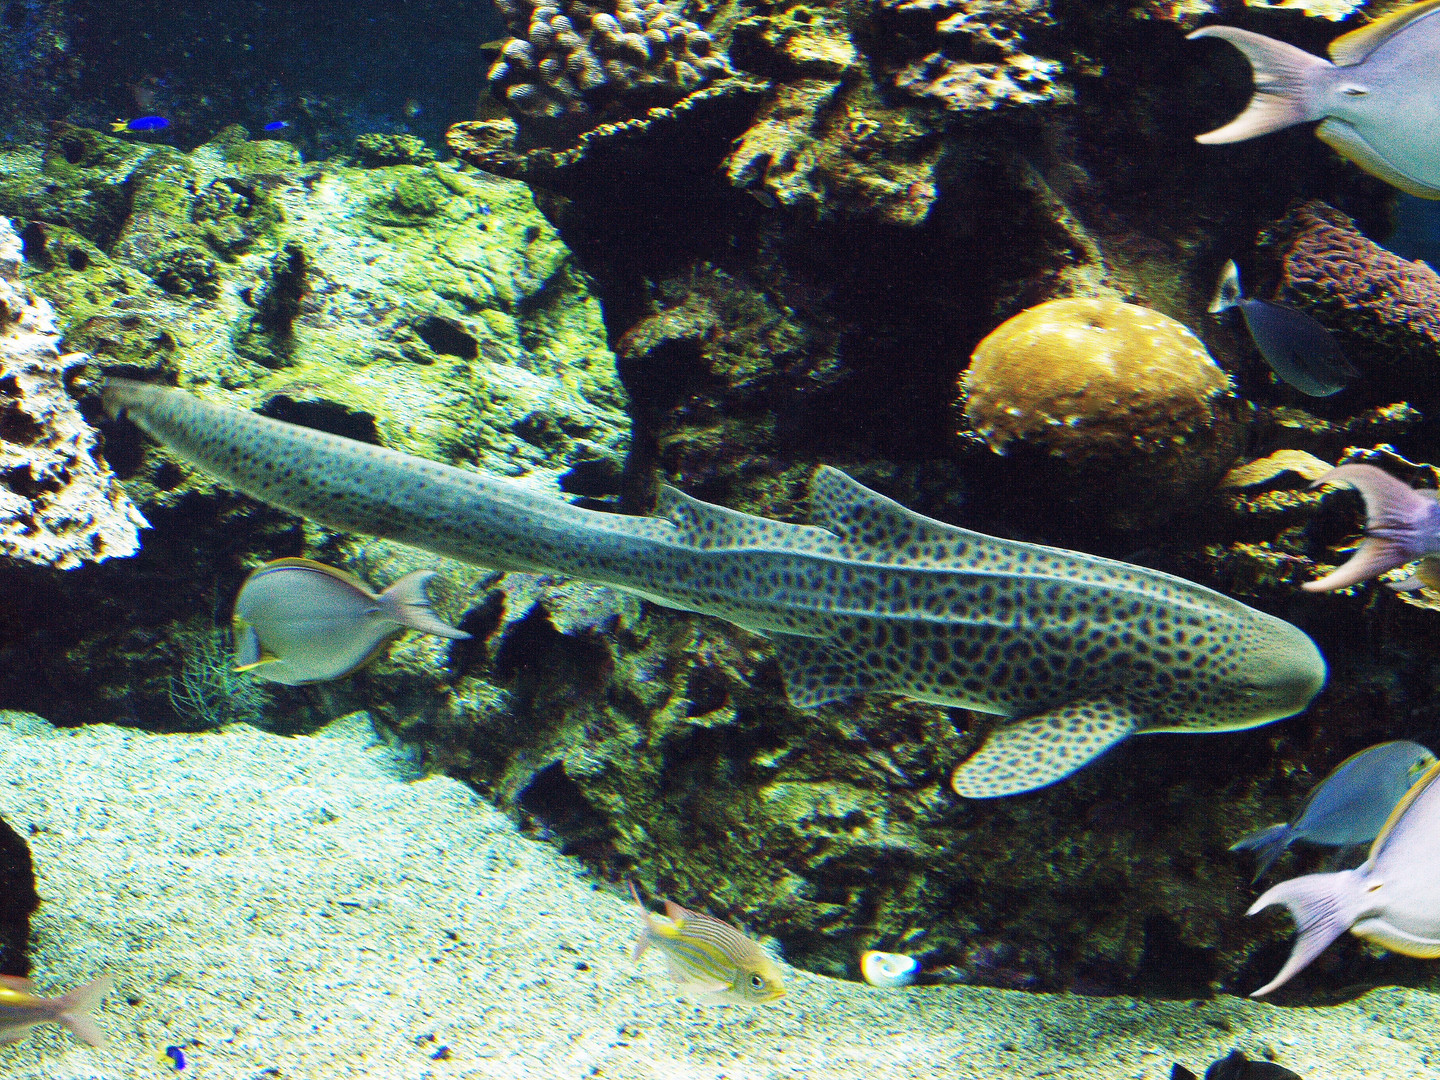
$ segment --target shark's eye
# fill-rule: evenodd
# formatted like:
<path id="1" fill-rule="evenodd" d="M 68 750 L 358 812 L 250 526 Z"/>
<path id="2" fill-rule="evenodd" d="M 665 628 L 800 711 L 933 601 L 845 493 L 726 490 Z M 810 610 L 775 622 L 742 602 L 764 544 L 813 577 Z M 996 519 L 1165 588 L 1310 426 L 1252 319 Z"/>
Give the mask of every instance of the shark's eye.
<path id="1" fill-rule="evenodd" d="M 1341 87 L 1340 92 L 1345 95 L 1355 97 L 1367 95 L 1370 91 L 1364 87 L 1350 84 Z"/>

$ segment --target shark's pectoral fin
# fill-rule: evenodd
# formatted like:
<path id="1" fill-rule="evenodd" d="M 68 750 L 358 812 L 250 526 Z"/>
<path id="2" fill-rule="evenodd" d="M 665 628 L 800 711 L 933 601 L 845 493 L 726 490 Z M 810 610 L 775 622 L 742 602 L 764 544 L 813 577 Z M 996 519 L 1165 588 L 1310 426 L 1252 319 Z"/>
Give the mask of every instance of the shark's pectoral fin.
<path id="1" fill-rule="evenodd" d="M 1044 713 L 1003 724 L 991 734 L 981 748 L 959 766 L 951 778 L 955 793 L 968 798 L 990 798 L 1027 792 L 1052 784 L 1075 772 L 1142 727 L 1141 719 L 1125 704 L 1104 699 L 1073 702 Z"/>
<path id="2" fill-rule="evenodd" d="M 855 656 L 829 639 L 774 633 L 771 637 L 784 680 L 787 696 L 794 707 L 804 709 L 813 708 L 881 688 L 874 677 Z"/>

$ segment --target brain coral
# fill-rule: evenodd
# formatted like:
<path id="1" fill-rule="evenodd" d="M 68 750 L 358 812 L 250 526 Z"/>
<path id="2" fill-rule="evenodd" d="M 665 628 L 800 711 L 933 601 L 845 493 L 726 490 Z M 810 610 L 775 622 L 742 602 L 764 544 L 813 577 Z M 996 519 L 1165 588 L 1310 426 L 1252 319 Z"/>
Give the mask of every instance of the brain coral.
<path id="1" fill-rule="evenodd" d="M 1230 395 L 1229 381 L 1197 337 L 1181 323 L 1151 309 L 1096 297 L 1050 300 L 1010 318 L 980 342 L 962 379 L 966 420 L 997 453 L 1017 439 L 1074 462 L 1183 445 L 1190 436 L 1215 424 L 1217 399 Z"/>
<path id="2" fill-rule="evenodd" d="M 1373 375 L 1377 367 L 1423 371 L 1427 379 L 1440 355 L 1440 276 L 1423 261 L 1407 261 L 1366 238 L 1348 216 L 1317 200 L 1300 205 L 1265 232 L 1262 251 L 1279 262 L 1281 298 L 1311 309 L 1327 325 L 1347 333 L 1346 351 L 1364 350 L 1365 355 L 1353 357 Z"/>

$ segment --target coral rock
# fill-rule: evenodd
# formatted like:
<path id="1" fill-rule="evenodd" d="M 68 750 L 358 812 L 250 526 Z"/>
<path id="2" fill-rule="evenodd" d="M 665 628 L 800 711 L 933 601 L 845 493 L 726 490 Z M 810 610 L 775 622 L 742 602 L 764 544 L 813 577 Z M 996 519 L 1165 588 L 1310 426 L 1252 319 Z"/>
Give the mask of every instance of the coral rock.
<path id="1" fill-rule="evenodd" d="M 139 549 L 138 530 L 149 525 L 126 497 L 109 469 L 95 457 L 96 433 L 84 421 L 65 387 L 65 373 L 86 360 L 80 355 L 60 355 L 52 308 L 19 283 L 21 242 L 8 221 L 0 218 L 0 555 L 68 570 L 85 562 L 132 555 Z"/>
<path id="2" fill-rule="evenodd" d="M 1365 370 L 1402 367 L 1428 378 L 1440 356 L 1440 276 L 1424 262 L 1406 260 L 1366 238 L 1348 216 L 1317 200 L 1299 206 L 1266 231 L 1262 248 L 1280 263 L 1280 298 L 1306 307 L 1329 326 L 1347 333 L 1346 353 L 1364 349 L 1366 356 L 1353 356 Z"/>
<path id="3" fill-rule="evenodd" d="M 978 345 L 963 380 L 968 424 L 999 453 L 1014 439 L 1041 446 L 1056 456 L 1081 459 L 1186 442 L 1188 435 L 1213 425 L 1217 399 L 1230 395 L 1229 381 L 1198 339 L 1186 326 L 1154 310 L 1105 299 L 1072 298 L 1049 301 L 1024 311 L 1002 324 Z"/>

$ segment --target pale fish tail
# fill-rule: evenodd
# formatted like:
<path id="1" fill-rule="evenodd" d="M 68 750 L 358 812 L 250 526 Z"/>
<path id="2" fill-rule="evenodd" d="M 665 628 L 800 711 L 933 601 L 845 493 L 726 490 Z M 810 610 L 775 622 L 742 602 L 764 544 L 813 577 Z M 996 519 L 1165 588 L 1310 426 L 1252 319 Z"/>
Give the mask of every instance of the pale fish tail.
<path id="1" fill-rule="evenodd" d="M 55 1009 L 54 1019 L 86 1043 L 98 1049 L 105 1049 L 108 1044 L 105 1036 L 90 1014 L 113 988 L 114 980 L 110 975 L 103 975 L 87 984 L 72 990 L 53 1002 Z"/>
<path id="2" fill-rule="evenodd" d="M 652 932 L 655 925 L 653 917 L 641 898 L 633 881 L 627 881 L 630 893 L 640 911 L 642 920 L 642 926 L 631 952 L 631 962 L 638 962 L 646 950 L 653 942 Z"/>
<path id="3" fill-rule="evenodd" d="M 1273 905 L 1282 904 L 1288 908 L 1297 925 L 1297 936 L 1290 956 L 1274 979 L 1249 995 L 1253 998 L 1265 996 L 1284 984 L 1314 960 L 1326 948 L 1366 913 L 1366 895 L 1362 877 L 1357 869 L 1337 872 L 1307 875 L 1277 884 L 1259 897 L 1246 913 L 1251 916 Z"/>
<path id="4" fill-rule="evenodd" d="M 1348 561 L 1330 574 L 1300 586 L 1307 591 L 1327 591 L 1350 586 L 1436 552 L 1440 545 L 1440 505 L 1433 496 L 1415 489 L 1375 466 L 1363 464 L 1348 464 L 1337 467 L 1315 481 L 1312 487 L 1341 484 L 1353 487 L 1361 494 L 1366 510 L 1365 538 Z"/>
<path id="5" fill-rule="evenodd" d="M 1289 44 L 1260 34 L 1229 26 L 1209 26 L 1191 33 L 1188 38 L 1216 37 L 1229 42 L 1247 58 L 1253 71 L 1254 93 L 1246 109 L 1235 119 L 1220 128 L 1197 137 L 1198 143 L 1209 144 L 1238 142 L 1304 122 L 1322 119 L 1324 114 L 1318 109 L 1316 87 L 1322 72 L 1333 67 L 1328 61 Z"/>
<path id="6" fill-rule="evenodd" d="M 379 607 L 384 614 L 405 626 L 418 631 L 451 639 L 469 639 L 471 635 L 448 624 L 435 613 L 431 606 L 427 590 L 428 581 L 437 575 L 434 570 L 417 570 L 402 576 L 379 596 Z"/>
<path id="7" fill-rule="evenodd" d="M 1230 851 L 1253 851 L 1256 855 L 1256 871 L 1251 883 L 1260 879 L 1288 847 L 1295 837 L 1295 832 L 1289 824 L 1282 823 L 1267 827 L 1244 837 L 1230 847 Z"/>

